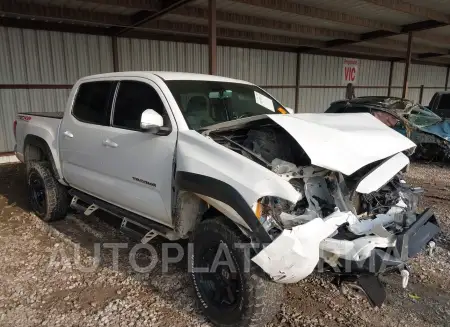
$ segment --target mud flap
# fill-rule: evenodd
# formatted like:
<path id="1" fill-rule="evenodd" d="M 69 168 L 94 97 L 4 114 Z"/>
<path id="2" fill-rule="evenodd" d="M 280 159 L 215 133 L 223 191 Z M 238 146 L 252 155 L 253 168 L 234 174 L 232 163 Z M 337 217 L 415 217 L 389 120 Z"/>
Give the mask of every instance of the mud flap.
<path id="1" fill-rule="evenodd" d="M 360 293 L 364 294 L 371 305 L 378 307 L 382 305 L 386 298 L 386 293 L 385 288 L 377 276 L 373 275 L 347 275 L 345 276 L 339 276 L 334 279 L 333 283 L 343 292 L 342 288 L 345 284 L 351 289 L 356 290 Z"/>
<path id="2" fill-rule="evenodd" d="M 386 293 L 384 285 L 381 282 L 377 276 L 371 275 L 361 275 L 357 281 L 358 285 L 363 289 L 370 303 L 374 306 L 379 307 L 385 301 L 386 297 Z"/>

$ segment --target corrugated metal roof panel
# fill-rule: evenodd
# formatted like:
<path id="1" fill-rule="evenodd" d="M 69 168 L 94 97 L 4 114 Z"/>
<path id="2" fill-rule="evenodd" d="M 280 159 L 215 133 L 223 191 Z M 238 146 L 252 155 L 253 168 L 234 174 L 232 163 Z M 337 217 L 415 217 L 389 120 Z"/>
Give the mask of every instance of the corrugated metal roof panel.
<path id="1" fill-rule="evenodd" d="M 286 22 L 292 22 L 304 25 L 321 27 L 356 33 L 363 33 L 372 31 L 372 29 L 360 26 L 356 26 L 345 24 L 304 16 L 269 9 L 226 0 L 217 1 L 217 9 L 219 9 L 231 12 L 241 13 L 264 18 L 268 18 L 282 20 Z M 207 3 L 202 3 L 198 5 L 202 7 L 207 7 Z"/>
<path id="2" fill-rule="evenodd" d="M 273 29 L 255 26 L 249 25 L 238 24 L 217 20 L 217 27 L 229 28 L 232 29 L 246 31 L 261 33 L 265 33 L 273 35 L 278 35 L 294 37 L 305 39 L 312 39 L 310 34 L 305 33 L 301 34 L 297 32 L 292 32 L 284 30 L 278 29 Z M 200 19 L 187 16 L 177 15 L 172 14 L 164 16 L 164 20 L 176 22 L 181 22 L 201 25 L 208 26 L 208 19 Z M 326 41 L 333 39 L 329 37 L 314 36 L 313 40 L 317 40 Z"/>
<path id="3" fill-rule="evenodd" d="M 419 17 L 383 7 L 375 5 L 365 1 L 359 0 L 291 0 L 291 1 L 319 8 L 327 9 L 345 13 L 378 21 L 398 25 L 413 23 L 423 20 Z"/>
<path id="4" fill-rule="evenodd" d="M 435 42 L 431 41 L 425 37 L 413 37 L 413 48 L 414 50 L 414 45 L 424 45 L 433 46 L 441 48 L 450 48 L 450 44 L 439 42 Z M 385 39 L 388 39 L 398 41 L 402 43 L 407 43 L 408 41 L 408 35 L 404 34 L 400 35 L 392 36 Z M 435 34 L 434 31 L 437 29 L 434 29 L 430 30 L 430 33 Z M 450 32 L 449 35 L 447 36 L 450 36 Z"/>
<path id="5" fill-rule="evenodd" d="M 68 0 L 15 0 L 18 2 L 30 2 L 45 5 L 63 7 L 84 10 L 92 11 L 97 12 L 103 12 L 107 13 L 116 14 L 130 15 L 136 13 L 141 9 L 133 8 L 129 8 L 122 6 L 117 6 L 86 1 Z"/>
<path id="6" fill-rule="evenodd" d="M 431 30 L 424 32 L 427 33 L 434 35 L 434 34 L 439 35 L 450 36 L 450 25 L 446 25 L 448 26 L 438 27 L 440 28 L 435 28 Z"/>
<path id="7" fill-rule="evenodd" d="M 435 10 L 449 14 L 450 14 L 450 2 L 447 0 L 425 0 L 427 1 L 421 0 L 408 0 L 410 3 Z"/>

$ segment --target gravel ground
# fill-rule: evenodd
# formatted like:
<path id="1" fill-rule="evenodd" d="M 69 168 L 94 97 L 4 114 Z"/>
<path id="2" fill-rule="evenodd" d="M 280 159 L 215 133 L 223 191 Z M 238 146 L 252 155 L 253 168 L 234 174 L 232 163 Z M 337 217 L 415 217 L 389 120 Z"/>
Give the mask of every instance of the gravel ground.
<path id="1" fill-rule="evenodd" d="M 136 243 L 121 234 L 104 221 L 113 219 L 109 216 L 89 217 L 69 215 L 67 219 L 49 225 L 41 221 L 28 211 L 23 167 L 19 165 L 2 165 L 0 169 L 0 326 L 209 326 L 194 303 L 194 294 L 183 262 L 169 266 L 169 272 L 162 274 L 159 264 L 149 273 L 136 273 L 128 263 L 131 248 Z M 341 295 L 327 277 L 314 275 L 299 283 L 285 287 L 286 297 L 278 315 L 274 317 L 271 326 L 450 326 L 450 219 L 450 169 L 435 165 L 413 164 L 407 178 L 413 185 L 425 187 L 426 194 L 422 202 L 423 207 L 432 207 L 438 215 L 443 231 L 439 237 L 436 251 L 433 256 L 422 255 L 412 261 L 412 272 L 410 284 L 406 290 L 401 288 L 399 276 L 391 275 L 386 277 L 388 298 L 381 308 L 371 308 L 365 299 L 353 294 Z M 128 249 L 119 249 L 119 264 L 115 268 L 111 249 L 105 249 L 105 245 L 116 242 L 127 243 Z M 138 253 L 137 261 L 142 267 L 153 258 Z M 162 253 L 160 240 L 156 239 L 152 242 L 158 256 Z M 95 261 L 95 244 L 100 244 L 101 248 L 99 260 Z"/>

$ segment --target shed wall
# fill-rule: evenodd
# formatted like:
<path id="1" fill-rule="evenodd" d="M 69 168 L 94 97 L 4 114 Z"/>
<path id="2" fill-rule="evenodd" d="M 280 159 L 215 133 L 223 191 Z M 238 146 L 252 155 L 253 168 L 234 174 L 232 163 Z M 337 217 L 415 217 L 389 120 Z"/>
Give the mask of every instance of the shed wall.
<path id="1" fill-rule="evenodd" d="M 78 78 L 88 75 L 113 71 L 112 42 L 111 37 L 0 27 L 0 153 L 12 151 L 15 143 L 12 131 L 12 124 L 17 112 L 27 111 L 44 112 L 55 112 L 63 110 L 70 87 Z M 296 53 L 219 46 L 217 50 L 217 70 L 219 75 L 250 81 L 263 87 L 276 98 L 290 108 L 295 108 L 297 57 Z M 160 70 L 202 73 L 208 73 L 208 45 L 165 41 L 118 38 L 118 67 L 119 71 L 134 70 Z M 323 55 L 300 54 L 299 87 L 299 112 L 324 112 L 331 102 L 344 98 L 345 94 L 345 86 L 343 82 L 343 58 Z M 388 61 L 380 61 L 359 59 L 358 78 L 356 85 L 356 96 L 375 95 L 387 95 L 390 65 Z M 408 98 L 419 102 L 420 86 L 424 85 L 422 103 L 427 105 L 434 92 L 445 89 L 446 67 L 418 65 L 411 65 Z M 394 64 L 391 96 L 400 96 L 405 63 Z"/>

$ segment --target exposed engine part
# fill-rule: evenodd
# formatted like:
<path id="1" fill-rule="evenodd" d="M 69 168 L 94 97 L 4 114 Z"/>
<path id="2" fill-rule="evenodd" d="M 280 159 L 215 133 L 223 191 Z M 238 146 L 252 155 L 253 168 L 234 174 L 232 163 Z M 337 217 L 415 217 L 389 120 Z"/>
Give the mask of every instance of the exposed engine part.
<path id="1" fill-rule="evenodd" d="M 294 162 L 293 158 L 292 150 L 288 144 L 287 144 L 283 133 L 281 133 L 274 129 L 268 128 L 264 130 L 250 130 L 247 135 L 247 137 L 243 144 L 246 148 L 261 156 L 265 161 L 272 162 L 276 158 L 280 158 L 289 162 Z"/>
<path id="2" fill-rule="evenodd" d="M 340 226 L 336 236 L 353 239 L 363 235 L 376 235 L 380 237 L 388 237 L 393 233 L 398 232 L 411 225 L 417 219 L 415 214 L 421 190 L 408 187 L 399 174 L 375 192 L 367 194 L 358 193 L 354 191 L 360 180 L 374 168 L 376 164 L 366 167 L 352 176 L 344 176 L 340 173 L 311 165 L 302 165 L 297 156 L 280 130 L 269 127 L 263 130 L 255 130 L 251 129 L 241 134 L 236 133 L 226 136 L 218 134 L 211 135 L 215 140 L 227 146 L 231 149 L 268 168 L 290 183 L 301 196 L 297 203 L 291 203 L 281 198 L 267 196 L 262 198 L 258 201 L 261 211 L 258 216 L 263 226 L 273 238 L 277 236 L 286 228 L 290 229 L 294 227 L 308 222 L 316 218 L 326 218 L 336 211 L 352 213 L 355 218 L 353 222 L 354 226 Z"/>
<path id="3" fill-rule="evenodd" d="M 305 195 L 308 201 L 309 205 L 309 209 L 314 211 L 322 218 L 331 214 L 336 206 L 333 198 L 328 188 L 328 184 L 324 177 L 319 176 L 315 176 L 307 179 L 305 183 Z"/>
<path id="4" fill-rule="evenodd" d="M 234 141 L 227 137 L 223 136 L 217 136 L 227 141 L 241 150 L 243 155 L 253 160 L 255 159 L 261 163 L 263 163 L 268 169 L 272 165 L 258 154 L 250 150 L 244 146 Z"/>

